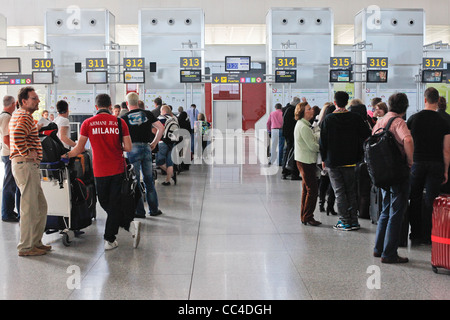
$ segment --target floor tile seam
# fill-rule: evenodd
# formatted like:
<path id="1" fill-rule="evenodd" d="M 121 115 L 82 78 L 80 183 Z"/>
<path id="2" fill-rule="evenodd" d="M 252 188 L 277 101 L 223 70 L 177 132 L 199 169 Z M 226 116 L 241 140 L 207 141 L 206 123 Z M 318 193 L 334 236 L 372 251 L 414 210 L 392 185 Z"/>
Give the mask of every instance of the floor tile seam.
<path id="1" fill-rule="evenodd" d="M 203 211 L 203 205 L 205 200 L 206 186 L 208 179 L 209 173 L 208 173 L 206 174 L 205 174 L 203 187 L 202 198 L 200 209 L 199 219 L 198 219 L 196 240 L 192 264 L 192 271 L 191 271 L 189 287 L 187 296 L 187 300 L 191 300 L 191 296 L 194 277 L 196 259 L 199 241 L 200 233 L 200 229 Z"/>

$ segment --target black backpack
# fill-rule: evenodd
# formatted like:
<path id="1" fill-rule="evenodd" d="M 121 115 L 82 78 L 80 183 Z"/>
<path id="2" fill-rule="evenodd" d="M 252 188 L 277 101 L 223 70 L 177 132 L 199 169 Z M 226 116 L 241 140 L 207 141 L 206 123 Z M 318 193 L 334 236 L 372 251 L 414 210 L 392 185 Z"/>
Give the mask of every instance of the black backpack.
<path id="1" fill-rule="evenodd" d="M 50 123 L 47 127 L 42 127 L 39 131 L 39 138 L 41 142 L 42 147 L 43 157 L 42 162 L 47 163 L 57 162 L 61 160 L 62 155 L 69 151 L 63 144 L 57 135 L 58 129 L 57 125 L 54 123 Z"/>
<path id="2" fill-rule="evenodd" d="M 394 136 L 389 130 L 392 123 L 398 117 L 394 117 L 390 119 L 385 128 L 379 128 L 374 134 L 367 138 L 363 145 L 364 151 L 364 159 L 367 164 L 367 168 L 372 182 L 375 186 L 383 189 L 387 189 L 392 186 L 404 182 L 409 176 L 409 168 L 407 164 L 405 156 L 402 155 L 397 142 Z"/>

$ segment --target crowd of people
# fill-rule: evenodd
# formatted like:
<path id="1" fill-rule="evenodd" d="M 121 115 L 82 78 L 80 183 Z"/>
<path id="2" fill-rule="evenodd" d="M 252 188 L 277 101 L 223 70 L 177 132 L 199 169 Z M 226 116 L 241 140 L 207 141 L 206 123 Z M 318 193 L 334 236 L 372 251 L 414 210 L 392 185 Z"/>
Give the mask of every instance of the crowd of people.
<path id="1" fill-rule="evenodd" d="M 267 122 L 267 128 L 272 137 L 271 164 L 275 163 L 282 167 L 282 179 L 302 180 L 300 214 L 301 222 L 305 225 L 318 226 L 322 223 L 314 218 L 314 212 L 319 201 L 319 211 L 338 216 L 338 222 L 332 227 L 337 230 L 351 231 L 360 229 L 359 218 L 369 218 L 370 194 L 373 187 L 364 158 L 363 144 L 368 137 L 387 125 L 388 121 L 393 118 L 390 131 L 394 136 L 406 164 L 410 169 L 409 177 L 385 189 L 381 189 L 382 205 L 377 218 L 377 227 L 373 255 L 385 263 L 408 263 L 408 258 L 400 257 L 397 252 L 398 247 L 408 241 L 408 231 L 405 234 L 402 230 L 411 230 L 409 237 L 412 245 L 431 244 L 431 219 L 434 199 L 441 193 L 450 193 L 448 174 L 450 162 L 450 115 L 446 112 L 447 102 L 434 87 L 428 87 L 424 93 L 425 108 L 406 119 L 406 112 L 409 105 L 408 97 L 403 93 L 395 93 L 384 103 L 381 98 L 373 98 L 368 109 L 359 98 L 349 101 L 348 93 L 341 91 L 335 93 L 333 102 L 326 102 L 322 108 L 309 105 L 306 98 L 300 100 L 297 96 L 283 108 L 280 104 L 276 105 Z M 296 163 L 296 167 L 288 166 L 292 154 Z"/>
<path id="2" fill-rule="evenodd" d="M 120 226 L 120 190 L 127 161 L 133 165 L 137 177 L 144 185 L 144 195 L 140 199 L 136 209 L 135 218 L 126 229 L 132 234 L 134 247 L 138 247 L 140 236 L 140 223 L 138 219 L 146 217 L 145 198 L 150 216 L 157 216 L 163 213 L 159 206 L 155 185 L 154 164 L 163 171 L 166 178 L 160 185 L 169 186 L 176 183 L 176 166 L 171 159 L 172 149 L 179 139 L 174 133 L 179 127 L 194 135 L 194 127 L 206 128 L 210 126 L 203 114 L 198 112 L 194 103 L 187 112 L 180 106 L 176 117 L 169 105 L 163 104 L 161 98 L 155 98 L 153 110 L 147 110 L 143 102 L 135 92 L 129 93 L 123 103 L 113 106 L 111 98 L 108 94 L 99 94 L 96 98 L 95 104 L 97 111 L 95 115 L 83 121 L 77 142 L 71 140 L 69 114 L 69 104 L 63 100 L 58 101 L 56 105 L 58 116 L 49 120 L 49 112 L 44 110 L 38 122 L 32 117 L 39 108 L 40 99 L 32 86 L 20 89 L 17 100 L 10 95 L 3 98 L 4 109 L 0 116 L 0 133 L 2 137 L 2 159 L 5 169 L 2 196 L 2 220 L 6 222 L 20 222 L 20 240 L 17 247 L 19 256 L 34 256 L 45 255 L 52 247 L 42 244 L 42 238 L 46 228 L 47 212 L 47 202 L 41 186 L 40 163 L 43 157 L 43 151 L 38 132 L 47 129 L 52 122 L 57 125 L 57 136 L 68 152 L 60 158 L 72 158 L 84 152 L 88 140 L 92 151 L 92 165 L 97 196 L 100 204 L 107 214 L 104 236 L 104 249 L 109 250 L 118 247 L 117 236 Z M 117 134 L 120 120 L 121 137 Z M 189 169 L 188 164 L 182 169 Z"/>
<path id="3" fill-rule="evenodd" d="M 405 224 L 411 227 L 410 239 L 412 244 L 431 244 L 431 217 L 434 199 L 441 193 L 450 193 L 448 175 L 450 160 L 450 116 L 446 111 L 447 103 L 434 87 L 429 87 L 424 94 L 425 109 L 406 119 L 406 113 L 409 103 L 406 94 L 396 92 L 384 103 L 379 97 L 372 100 L 369 109 L 358 99 L 349 100 L 349 95 L 341 90 L 335 93 L 333 102 L 326 102 L 322 108 L 310 105 L 307 100 L 296 97 L 286 106 L 276 105 L 267 122 L 267 128 L 274 142 L 271 149 L 271 163 L 282 167 L 281 179 L 302 180 L 300 218 L 303 225 L 318 226 L 322 223 L 315 219 L 314 213 L 318 202 L 320 212 L 339 216 L 334 229 L 342 231 L 352 231 L 360 229 L 359 219 L 368 217 L 371 183 L 364 161 L 363 143 L 370 136 L 392 121 L 390 129 L 411 172 L 408 178 L 382 190 L 382 208 L 379 213 L 373 255 L 386 263 L 408 263 L 408 258 L 400 257 L 396 251 L 402 242 L 401 231 Z M 97 113 L 83 122 L 77 142 L 70 139 L 69 104 L 61 99 L 56 105 L 58 116 L 52 121 L 58 126 L 58 137 L 68 151 L 62 158 L 72 158 L 83 152 L 89 139 L 93 157 L 92 163 L 98 200 L 107 215 L 104 237 L 104 250 L 118 248 L 117 236 L 120 226 L 120 195 L 126 159 L 132 164 L 140 181 L 141 173 L 145 191 L 138 204 L 134 219 L 126 229 L 132 234 L 134 247 L 139 245 L 140 223 L 138 218 L 146 218 L 145 198 L 150 216 L 161 216 L 154 176 L 154 162 L 165 176 L 162 186 L 177 184 L 176 166 L 172 158 L 172 149 L 180 140 L 174 132 L 179 128 L 191 134 L 191 152 L 194 152 L 194 134 L 204 135 L 211 126 L 193 103 L 186 112 L 180 106 L 176 116 L 170 105 L 163 104 L 161 98 L 154 99 L 154 108 L 147 110 L 137 94 L 132 92 L 126 96 L 126 102 L 113 106 L 110 95 L 100 93 L 96 98 Z M 0 116 L 0 133 L 2 137 L 2 159 L 5 169 L 2 200 L 2 221 L 20 222 L 20 240 L 17 247 L 19 256 L 45 255 L 52 247 L 41 243 L 46 224 L 47 204 L 41 185 L 40 168 L 43 152 L 38 132 L 51 123 L 45 110 L 40 121 L 35 121 L 32 114 L 39 109 L 39 98 L 32 86 L 20 89 L 17 100 L 10 95 L 3 98 L 4 109 Z M 292 156 L 295 166 L 286 166 Z M 119 123 L 122 129 L 120 138 L 117 130 Z"/>

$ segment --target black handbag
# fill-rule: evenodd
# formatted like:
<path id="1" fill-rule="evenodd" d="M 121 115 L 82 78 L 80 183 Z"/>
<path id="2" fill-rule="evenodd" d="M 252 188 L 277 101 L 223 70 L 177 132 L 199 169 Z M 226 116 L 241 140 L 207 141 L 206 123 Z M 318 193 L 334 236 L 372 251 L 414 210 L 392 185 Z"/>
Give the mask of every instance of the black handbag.
<path id="1" fill-rule="evenodd" d="M 285 168 L 286 169 L 290 171 L 294 171 L 296 166 L 296 164 L 294 156 L 295 156 L 294 147 L 292 147 L 289 151 L 286 159 Z"/>
<path id="2" fill-rule="evenodd" d="M 137 178 L 133 165 L 129 162 L 128 158 L 124 158 L 124 174 L 121 188 L 120 203 L 122 214 L 120 221 L 120 226 L 128 231 L 130 224 L 134 219 L 135 214 L 137 206 L 142 195 L 140 188 L 140 184 Z M 122 151 L 122 142 L 123 138 L 122 133 L 121 119 L 118 117 L 118 123 L 120 140 Z"/>

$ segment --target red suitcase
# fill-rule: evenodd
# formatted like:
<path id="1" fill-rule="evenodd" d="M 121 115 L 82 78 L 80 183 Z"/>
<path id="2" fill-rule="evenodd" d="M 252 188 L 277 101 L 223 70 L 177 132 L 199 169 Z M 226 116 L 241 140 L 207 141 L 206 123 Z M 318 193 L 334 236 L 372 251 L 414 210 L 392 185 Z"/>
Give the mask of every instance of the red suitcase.
<path id="1" fill-rule="evenodd" d="M 437 273 L 439 268 L 444 268 L 450 270 L 450 195 L 440 195 L 435 200 L 433 206 L 431 239 L 432 243 L 431 260 L 432 268 L 435 273 Z"/>

